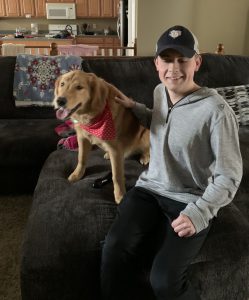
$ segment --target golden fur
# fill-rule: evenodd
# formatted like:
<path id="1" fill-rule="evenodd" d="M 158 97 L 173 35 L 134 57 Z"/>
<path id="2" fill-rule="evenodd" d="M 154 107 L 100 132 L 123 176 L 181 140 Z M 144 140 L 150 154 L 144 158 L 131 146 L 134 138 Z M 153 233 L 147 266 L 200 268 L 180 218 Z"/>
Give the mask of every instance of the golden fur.
<path id="1" fill-rule="evenodd" d="M 86 166 L 86 162 L 88 154 L 91 149 L 92 145 L 97 145 L 105 151 L 111 162 L 113 184 L 114 186 L 114 195 L 116 203 L 120 202 L 125 192 L 124 163 L 124 158 L 135 153 L 141 153 L 140 163 L 145 164 L 149 163 L 149 131 L 141 126 L 131 111 L 115 101 L 115 96 L 120 94 L 119 90 L 99 77 L 92 73 L 86 73 L 78 70 L 69 72 L 59 77 L 55 84 L 55 93 L 54 104 L 55 108 L 63 107 L 68 111 L 71 118 L 80 122 L 74 125 L 77 134 L 78 146 L 78 163 L 75 170 L 67 179 L 72 182 L 78 181 L 84 175 Z M 103 140 L 91 134 L 80 127 L 80 123 L 85 125 L 90 123 L 94 118 L 102 113 L 106 105 L 108 103 L 113 119 L 116 132 L 116 139 L 108 140 Z"/>

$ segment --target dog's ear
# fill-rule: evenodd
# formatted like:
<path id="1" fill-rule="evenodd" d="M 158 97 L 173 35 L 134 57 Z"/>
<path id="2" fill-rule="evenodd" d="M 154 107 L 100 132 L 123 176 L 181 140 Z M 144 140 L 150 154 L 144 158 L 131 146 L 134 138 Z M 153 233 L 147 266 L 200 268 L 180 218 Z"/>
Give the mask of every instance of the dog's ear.
<path id="1" fill-rule="evenodd" d="M 114 100 L 116 96 L 122 97 L 120 91 L 113 85 L 109 83 L 107 83 L 109 92 L 109 96 L 108 96 L 109 98 Z"/>
<path id="2" fill-rule="evenodd" d="M 54 94 L 55 96 L 58 95 L 58 90 L 60 83 L 60 82 L 62 78 L 62 76 L 59 76 L 56 80 L 54 86 Z"/>
<path id="3" fill-rule="evenodd" d="M 109 94 L 109 91 L 107 83 L 104 79 L 100 78 L 98 78 L 98 86 L 99 88 L 98 93 L 99 91 L 100 106 L 101 104 L 103 109 L 106 105 L 108 99 L 109 100 L 108 98 Z"/>
<path id="4" fill-rule="evenodd" d="M 107 95 L 107 87 L 106 82 L 102 79 L 98 77 L 93 73 L 90 73 L 89 81 L 91 98 L 95 100 L 94 101 L 95 103 L 99 102 L 99 106 L 100 105 L 104 104 L 105 106 Z"/>

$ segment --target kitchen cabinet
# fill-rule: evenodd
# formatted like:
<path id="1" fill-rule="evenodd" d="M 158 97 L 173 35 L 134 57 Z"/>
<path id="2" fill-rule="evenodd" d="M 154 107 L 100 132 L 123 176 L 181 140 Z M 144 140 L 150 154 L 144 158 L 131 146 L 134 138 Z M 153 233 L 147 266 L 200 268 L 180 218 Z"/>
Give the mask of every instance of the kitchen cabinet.
<path id="1" fill-rule="evenodd" d="M 75 3 L 75 0 L 46 0 L 47 3 Z"/>
<path id="2" fill-rule="evenodd" d="M 113 9 L 114 1 L 112 0 L 101 0 L 101 16 L 104 17 L 113 17 Z"/>
<path id="3" fill-rule="evenodd" d="M 113 3 L 114 1 L 113 12 L 113 17 L 118 17 L 119 11 L 119 1 L 121 0 L 114 0 Z"/>
<path id="4" fill-rule="evenodd" d="M 100 18 L 101 17 L 106 17 L 111 18 L 116 17 L 114 18 L 118 17 L 119 7 L 119 0 L 100 0 L 101 4 Z"/>
<path id="5" fill-rule="evenodd" d="M 46 15 L 46 5 L 45 0 L 34 0 L 35 6 L 35 16 L 38 17 L 45 17 Z"/>
<path id="6" fill-rule="evenodd" d="M 7 15 L 6 14 L 5 8 L 5 4 L 4 0 L 0 0 L 0 17 Z"/>
<path id="7" fill-rule="evenodd" d="M 100 47 L 104 46 L 111 47 L 109 48 L 114 47 L 120 46 L 120 39 L 116 36 L 112 37 L 96 36 L 91 37 L 83 36 L 77 36 L 76 39 L 76 44 L 82 44 L 97 45 Z"/>
<path id="8" fill-rule="evenodd" d="M 117 8 L 119 1 L 120 0 L 75 0 L 76 6 L 76 14 L 78 18 L 106 18 L 110 18 L 117 17 L 118 12 Z"/>
<path id="9" fill-rule="evenodd" d="M 118 6 L 119 0 L 0 0 L 0 17 L 25 17 L 26 14 L 31 14 L 32 17 L 46 17 L 46 3 L 76 3 L 76 14 L 77 18 L 110 18 L 117 17 L 118 13 Z"/>
<path id="10" fill-rule="evenodd" d="M 100 4 L 100 0 L 89 0 L 88 3 L 88 17 L 100 17 L 101 15 Z"/>
<path id="11" fill-rule="evenodd" d="M 25 16 L 27 14 L 31 14 L 31 16 L 34 16 L 35 15 L 35 11 L 34 2 L 33 0 L 20 0 L 20 6 L 21 16 Z"/>
<path id="12" fill-rule="evenodd" d="M 78 37 L 77 35 L 76 40 L 76 44 L 86 44 L 101 45 L 101 46 L 104 45 L 104 37 L 84 37 L 86 36 L 82 37 Z"/>
<path id="13" fill-rule="evenodd" d="M 16 0 L 7 0 L 9 1 L 5 1 L 6 15 L 8 17 L 20 17 L 21 15 L 20 6 L 20 2 Z"/>
<path id="14" fill-rule="evenodd" d="M 76 0 L 76 16 L 79 17 L 88 17 L 88 0 Z"/>
<path id="15" fill-rule="evenodd" d="M 45 17 L 46 15 L 45 0 L 0 0 L 0 16 L 5 17 L 25 17 L 26 14 L 30 14 L 32 18 L 33 17 Z"/>

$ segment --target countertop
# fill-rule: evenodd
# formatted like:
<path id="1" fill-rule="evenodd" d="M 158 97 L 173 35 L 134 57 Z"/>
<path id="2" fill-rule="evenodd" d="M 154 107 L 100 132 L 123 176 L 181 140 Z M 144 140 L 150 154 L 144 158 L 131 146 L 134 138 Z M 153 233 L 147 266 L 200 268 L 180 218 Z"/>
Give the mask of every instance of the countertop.
<path id="1" fill-rule="evenodd" d="M 0 38 L 1 41 L 21 41 L 19 42 L 24 41 L 52 41 L 59 40 L 63 41 L 74 40 L 72 39 L 53 38 L 40 37 L 28 38 L 7 38 L 1 37 L 3 38 Z"/>
<path id="2" fill-rule="evenodd" d="M 45 35 L 34 36 L 30 36 L 28 35 L 23 38 L 16 38 L 9 36 L 1 36 L 0 34 L 0 40 L 3 41 L 11 41 L 15 40 L 22 41 L 42 40 L 47 41 L 47 40 L 51 41 L 58 40 L 70 40 L 75 38 L 67 38 L 66 39 L 60 38 L 45 37 Z M 84 37 L 89 38 L 98 38 L 96 37 L 105 38 L 111 37 L 114 38 L 118 38 L 118 35 L 106 35 L 102 34 L 92 35 L 91 35 L 80 34 L 74 37 L 77 38 L 77 37 L 84 38 Z"/>
<path id="3" fill-rule="evenodd" d="M 92 35 L 84 34 L 80 34 L 75 37 L 118 37 L 118 35 L 116 34 L 110 34 L 106 35 L 102 34 L 96 34 Z"/>

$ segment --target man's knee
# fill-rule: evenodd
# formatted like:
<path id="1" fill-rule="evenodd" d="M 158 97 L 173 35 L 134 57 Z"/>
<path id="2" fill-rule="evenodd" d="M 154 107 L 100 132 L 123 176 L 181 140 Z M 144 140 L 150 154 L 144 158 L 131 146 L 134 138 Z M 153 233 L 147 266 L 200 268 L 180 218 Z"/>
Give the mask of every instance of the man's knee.
<path id="1" fill-rule="evenodd" d="M 184 279 L 184 277 L 180 275 L 173 271 L 171 272 L 164 271 L 164 275 L 160 272 L 156 273 L 155 272 L 151 272 L 150 277 L 150 282 L 155 295 L 159 299 L 174 299 L 178 296 L 182 294 L 182 293 L 187 287 L 187 283 Z"/>
<path id="2" fill-rule="evenodd" d="M 135 256 L 135 242 L 131 240 L 133 239 L 130 237 L 124 237 L 126 236 L 121 234 L 117 235 L 113 234 L 109 234 L 106 238 L 103 244 L 102 254 L 102 258 L 105 262 L 105 260 L 109 260 L 116 263 L 126 263 Z"/>

